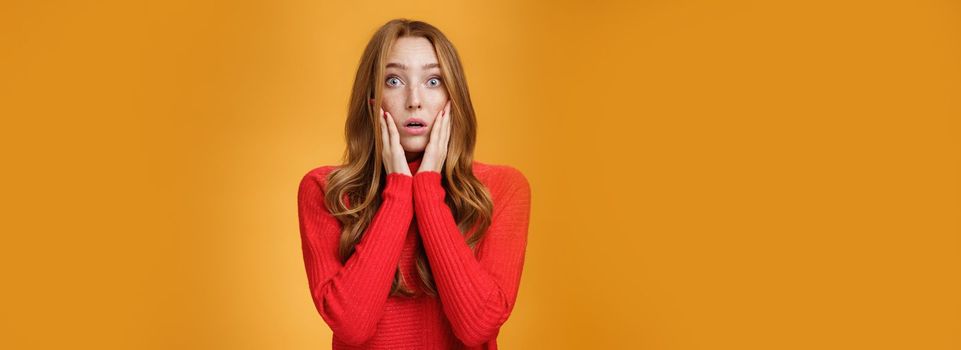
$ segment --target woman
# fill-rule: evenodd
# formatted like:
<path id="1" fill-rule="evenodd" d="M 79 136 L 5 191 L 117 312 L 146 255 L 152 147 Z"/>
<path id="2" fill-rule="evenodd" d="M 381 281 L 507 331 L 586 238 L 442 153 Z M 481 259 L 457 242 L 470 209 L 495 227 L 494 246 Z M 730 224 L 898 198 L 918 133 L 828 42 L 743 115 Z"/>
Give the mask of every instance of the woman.
<path id="1" fill-rule="evenodd" d="M 481 163 L 473 160 L 476 121 L 459 56 L 450 41 L 436 28 L 424 22 L 398 19 L 389 21 L 376 32 L 365 49 L 355 79 L 346 122 L 347 147 L 342 165 L 328 165 L 309 170 L 300 183 L 298 198 L 301 239 L 309 287 L 316 308 L 333 333 L 333 349 L 496 349 L 496 336 L 514 307 L 524 261 L 530 209 L 530 186 L 524 175 L 512 166 Z"/>

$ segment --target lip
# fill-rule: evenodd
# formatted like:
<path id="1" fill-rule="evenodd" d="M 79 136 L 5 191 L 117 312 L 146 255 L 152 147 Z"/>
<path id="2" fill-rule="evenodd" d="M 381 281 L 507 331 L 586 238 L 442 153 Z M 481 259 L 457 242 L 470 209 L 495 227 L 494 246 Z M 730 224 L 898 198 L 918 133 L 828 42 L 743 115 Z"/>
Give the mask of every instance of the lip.
<path id="1" fill-rule="evenodd" d="M 424 120 L 417 118 L 410 118 L 403 122 L 403 128 L 407 134 L 414 135 L 420 135 L 428 132 L 430 126 Z M 423 125 L 425 125 L 421 127 L 409 127 L 406 125 L 412 122 L 417 122 Z"/>

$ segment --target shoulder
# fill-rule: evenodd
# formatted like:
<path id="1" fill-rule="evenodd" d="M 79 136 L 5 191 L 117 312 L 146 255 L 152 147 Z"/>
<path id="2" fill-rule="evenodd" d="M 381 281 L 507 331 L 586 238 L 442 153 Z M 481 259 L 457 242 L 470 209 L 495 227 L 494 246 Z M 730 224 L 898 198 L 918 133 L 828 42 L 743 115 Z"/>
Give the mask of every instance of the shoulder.
<path id="1" fill-rule="evenodd" d="M 339 165 L 320 165 L 309 170 L 301 177 L 300 184 L 300 191 L 302 192 L 308 189 L 319 189 L 322 193 L 326 187 L 327 179 L 328 176 L 331 172 L 340 167 Z"/>
<path id="2" fill-rule="evenodd" d="M 487 186 L 494 196 L 509 194 L 516 191 L 526 191 L 529 195 L 530 189 L 530 184 L 524 173 L 517 167 L 504 164 L 496 164 L 477 161 L 473 161 L 473 165 L 474 175 L 483 183 Z"/>

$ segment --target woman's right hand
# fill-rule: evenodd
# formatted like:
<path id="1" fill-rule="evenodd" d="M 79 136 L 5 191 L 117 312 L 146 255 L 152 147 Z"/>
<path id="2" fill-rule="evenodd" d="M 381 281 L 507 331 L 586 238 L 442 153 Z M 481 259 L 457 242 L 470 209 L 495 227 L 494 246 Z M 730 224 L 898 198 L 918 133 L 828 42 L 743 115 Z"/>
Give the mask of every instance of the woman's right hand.
<path id="1" fill-rule="evenodd" d="M 379 106 L 381 134 L 383 147 L 382 152 L 382 157 L 384 165 L 388 174 L 393 173 L 400 173 L 412 176 L 411 172 L 407 163 L 405 152 L 400 142 L 400 136 L 392 116 L 381 107 Z"/>

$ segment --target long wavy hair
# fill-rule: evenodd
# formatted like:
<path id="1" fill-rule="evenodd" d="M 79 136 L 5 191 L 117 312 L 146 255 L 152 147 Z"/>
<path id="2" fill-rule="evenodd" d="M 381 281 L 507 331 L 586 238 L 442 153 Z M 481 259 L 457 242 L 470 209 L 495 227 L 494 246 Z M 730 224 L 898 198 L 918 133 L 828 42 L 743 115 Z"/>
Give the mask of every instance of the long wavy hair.
<path id="1" fill-rule="evenodd" d="M 473 252 L 490 226 L 493 206 L 489 190 L 473 175 L 472 166 L 476 135 L 476 120 L 460 59 L 453 45 L 442 32 L 428 23 L 401 18 L 389 21 L 376 31 L 364 50 L 355 78 L 349 103 L 345 131 L 347 147 L 343 155 L 343 163 L 328 175 L 324 201 L 329 210 L 342 224 L 339 251 L 340 262 L 346 264 L 382 202 L 381 193 L 386 184 L 386 173 L 381 156 L 382 145 L 376 105 L 381 106 L 384 83 L 386 59 L 397 38 L 408 36 L 425 38 L 432 43 L 442 72 L 442 78 L 451 102 L 450 116 L 452 125 L 446 160 L 442 170 L 442 185 L 446 191 L 445 202 L 450 207 L 457 225 L 467 244 Z M 419 281 L 425 294 L 435 297 L 437 292 L 423 245 L 416 255 L 416 265 Z M 398 267 L 389 295 L 414 296 L 414 291 L 408 286 L 415 281 L 405 281 Z"/>

